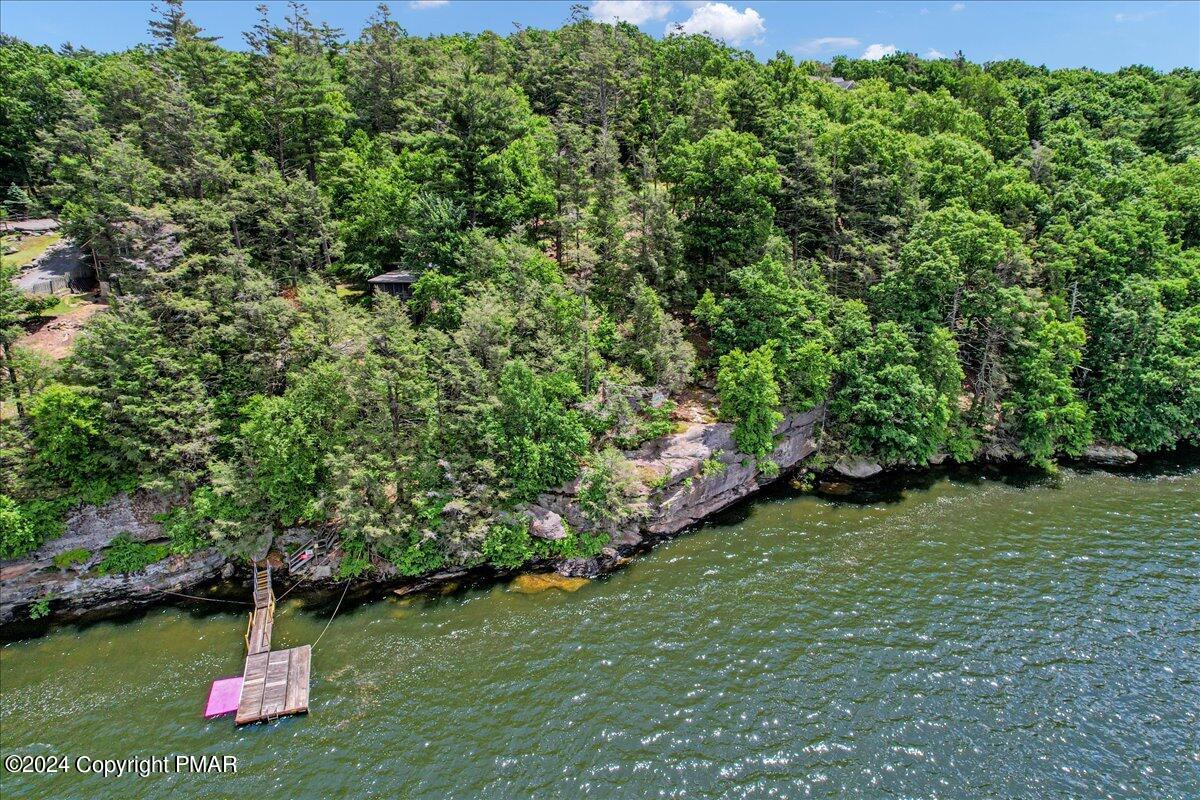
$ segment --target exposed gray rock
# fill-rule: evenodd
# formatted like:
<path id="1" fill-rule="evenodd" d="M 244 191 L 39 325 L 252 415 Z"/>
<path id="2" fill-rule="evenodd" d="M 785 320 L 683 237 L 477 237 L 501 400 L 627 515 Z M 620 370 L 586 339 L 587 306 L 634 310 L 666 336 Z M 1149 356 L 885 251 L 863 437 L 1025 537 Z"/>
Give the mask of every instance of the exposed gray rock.
<path id="1" fill-rule="evenodd" d="M 28 613 L 30 605 L 40 598 L 48 595 L 52 597 L 51 608 L 60 620 L 128 611 L 137 607 L 161 602 L 164 598 L 163 591 L 187 592 L 190 588 L 214 581 L 219 577 L 226 562 L 226 558 L 214 549 L 207 549 L 188 556 L 173 556 L 151 565 L 141 572 L 130 575 L 101 575 L 90 573 L 84 575 L 42 566 L 27 561 L 0 568 L 0 580 L 3 584 L 3 592 L 0 598 L 0 624 L 8 624 Z"/>
<path id="2" fill-rule="evenodd" d="M 651 441 L 625 455 L 643 478 L 643 493 L 640 498 L 647 510 L 645 515 L 605 530 L 610 533 L 610 543 L 617 553 L 628 552 L 641 543 L 646 536 L 662 536 L 676 533 L 760 490 L 815 451 L 814 427 L 822 414 L 819 408 L 807 412 L 788 414 L 776 431 L 777 446 L 770 458 L 779 468 L 765 473 L 754 458 L 737 452 L 732 439 L 732 425 L 724 423 L 693 423 L 683 432 Z M 575 530 L 595 531 L 598 527 L 583 516 L 576 498 L 577 486 L 572 484 L 539 496 L 532 509 L 551 510 Z M 572 574 L 586 574 L 586 569 L 573 564 L 565 567 Z"/>
<path id="3" fill-rule="evenodd" d="M 862 480 L 870 478 L 880 473 L 884 469 L 880 464 L 861 457 L 853 456 L 841 456 L 833 465 L 832 470 L 843 477 L 856 480 Z"/>
<path id="4" fill-rule="evenodd" d="M 1080 457 L 1082 461 L 1093 464 L 1108 466 L 1129 465 L 1137 462 L 1137 454 L 1133 451 L 1122 446 L 1102 444 L 1093 444 L 1084 450 Z"/>
<path id="5" fill-rule="evenodd" d="M 937 453 L 929 458 L 928 463 L 929 465 L 936 466 L 942 465 L 950 456 L 946 453 Z"/>
<path id="6" fill-rule="evenodd" d="M 562 540 L 568 535 L 561 516 L 555 512 L 537 505 L 532 505 L 525 510 L 530 519 L 530 532 L 533 536 L 549 540 Z"/>
<path id="7" fill-rule="evenodd" d="M 1002 442 L 990 445 L 984 450 L 983 455 L 984 460 L 995 463 L 1007 463 L 1018 459 L 1020 452 L 1015 446 Z"/>
<path id="8" fill-rule="evenodd" d="M 163 537 L 162 526 L 153 517 L 168 510 L 168 503 L 165 498 L 150 493 L 140 492 L 133 495 L 121 493 L 102 506 L 82 505 L 67 514 L 65 535 L 47 543 L 29 557 L 35 560 L 47 560 L 60 553 L 73 549 L 82 548 L 94 552 L 106 547 L 112 540 L 124 532 L 136 541 L 152 541 Z"/>
<path id="9" fill-rule="evenodd" d="M 760 490 L 815 451 L 814 428 L 821 416 L 820 408 L 786 416 L 776 432 L 777 446 L 770 458 L 779 468 L 764 472 L 753 458 L 737 452 L 732 440 L 732 425 L 721 423 L 693 423 L 682 433 L 657 439 L 626 455 L 642 478 L 642 493 L 631 500 L 645 505 L 644 515 L 604 527 L 610 543 L 596 558 L 562 560 L 553 567 L 564 575 L 593 576 L 616 567 L 647 537 L 675 533 Z M 122 495 L 100 508 L 86 507 L 72 513 L 66 535 L 23 559 L 0 566 L 3 596 L 0 600 L 0 625 L 19 619 L 38 598 L 53 594 L 52 610 L 59 619 L 112 614 L 163 600 L 162 589 L 186 592 L 231 573 L 231 564 L 213 548 L 185 557 L 173 556 L 133 576 L 84 574 L 54 568 L 50 559 L 56 554 L 79 546 L 97 552 L 123 531 L 144 542 L 162 538 L 162 528 L 152 517 L 169 507 L 164 498 Z M 584 516 L 577 499 L 578 479 L 542 496 L 522 510 L 531 520 L 532 534 L 548 539 L 562 539 L 571 530 L 592 531 L 598 528 Z M 446 583 L 468 574 L 465 568 L 452 568 L 404 582 L 395 592 L 406 593 Z M 337 570 L 335 551 L 305 581 L 314 592 L 326 588 Z M 306 529 L 292 529 L 280 535 L 277 548 L 312 537 Z M 391 565 L 377 565 L 376 583 L 394 584 L 401 577 Z M 443 511 L 444 519 L 453 520 L 458 511 L 453 502 Z"/>

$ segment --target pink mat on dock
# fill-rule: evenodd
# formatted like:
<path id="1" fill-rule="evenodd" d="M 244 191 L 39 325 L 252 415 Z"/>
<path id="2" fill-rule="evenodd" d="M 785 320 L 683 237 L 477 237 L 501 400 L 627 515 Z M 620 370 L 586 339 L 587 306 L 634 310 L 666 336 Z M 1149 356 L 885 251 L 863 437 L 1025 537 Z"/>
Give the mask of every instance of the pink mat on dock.
<path id="1" fill-rule="evenodd" d="M 203 717 L 208 719 L 234 712 L 238 709 L 243 678 L 239 676 L 215 680 L 212 685 Z"/>

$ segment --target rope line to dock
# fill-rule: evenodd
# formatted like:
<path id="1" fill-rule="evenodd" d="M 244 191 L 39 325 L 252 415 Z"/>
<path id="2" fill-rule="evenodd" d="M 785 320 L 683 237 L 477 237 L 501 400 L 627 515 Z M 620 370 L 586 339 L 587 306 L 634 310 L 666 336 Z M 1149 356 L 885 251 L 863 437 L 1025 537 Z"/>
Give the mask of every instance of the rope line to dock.
<path id="1" fill-rule="evenodd" d="M 311 649 L 315 650 L 316 646 L 322 638 L 336 616 L 347 592 L 351 579 L 347 579 L 342 595 L 337 604 L 329 620 L 321 633 L 314 642 Z"/>
<path id="2" fill-rule="evenodd" d="M 190 599 L 201 600 L 212 602 L 219 602 L 246 605 L 252 605 L 254 604 L 243 601 L 228 599 L 206 597 L 159 589 L 158 591 L 162 593 Z"/>
<path id="3" fill-rule="evenodd" d="M 280 595 L 276 597 L 276 604 L 285 597 L 303 581 L 297 579 L 287 590 Z"/>

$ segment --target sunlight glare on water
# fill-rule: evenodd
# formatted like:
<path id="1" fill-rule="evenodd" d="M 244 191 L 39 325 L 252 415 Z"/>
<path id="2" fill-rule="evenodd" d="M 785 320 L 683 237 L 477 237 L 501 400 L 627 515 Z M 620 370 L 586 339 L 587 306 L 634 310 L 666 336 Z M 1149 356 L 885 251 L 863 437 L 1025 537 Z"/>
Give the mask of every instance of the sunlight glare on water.
<path id="1" fill-rule="evenodd" d="M 231 754 L 240 758 L 237 775 L 122 777 L 4 775 L 4 798 L 97 797 L 682 797 L 1111 797 L 1194 798 L 1200 795 L 1200 475 L 1190 467 L 1153 475 L 1075 473 L 1025 486 L 990 480 L 943 480 L 864 503 L 775 494 L 658 548 L 621 571 L 571 593 L 553 590 L 528 595 L 499 584 L 443 597 L 377 601 L 341 612 L 314 653 L 311 715 L 238 730 L 229 718 L 205 722 L 200 715 L 209 681 L 241 672 L 243 615 L 160 608 L 135 621 L 60 628 L 44 638 L 5 645 L 0 662 L 3 753 L 107 756 Z M 288 601 L 275 622 L 276 648 L 314 641 L 331 611 Z"/>

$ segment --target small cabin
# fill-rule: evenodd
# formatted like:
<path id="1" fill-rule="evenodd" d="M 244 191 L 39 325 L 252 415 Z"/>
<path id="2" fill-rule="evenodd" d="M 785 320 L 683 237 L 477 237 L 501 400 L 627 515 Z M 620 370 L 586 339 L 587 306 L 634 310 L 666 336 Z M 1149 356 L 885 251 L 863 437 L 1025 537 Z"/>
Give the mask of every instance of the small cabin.
<path id="1" fill-rule="evenodd" d="M 413 292 L 413 285 L 419 277 L 417 273 L 405 270 L 396 269 L 373 277 L 367 280 L 375 293 L 386 293 L 397 297 L 403 300 L 411 299 Z"/>

